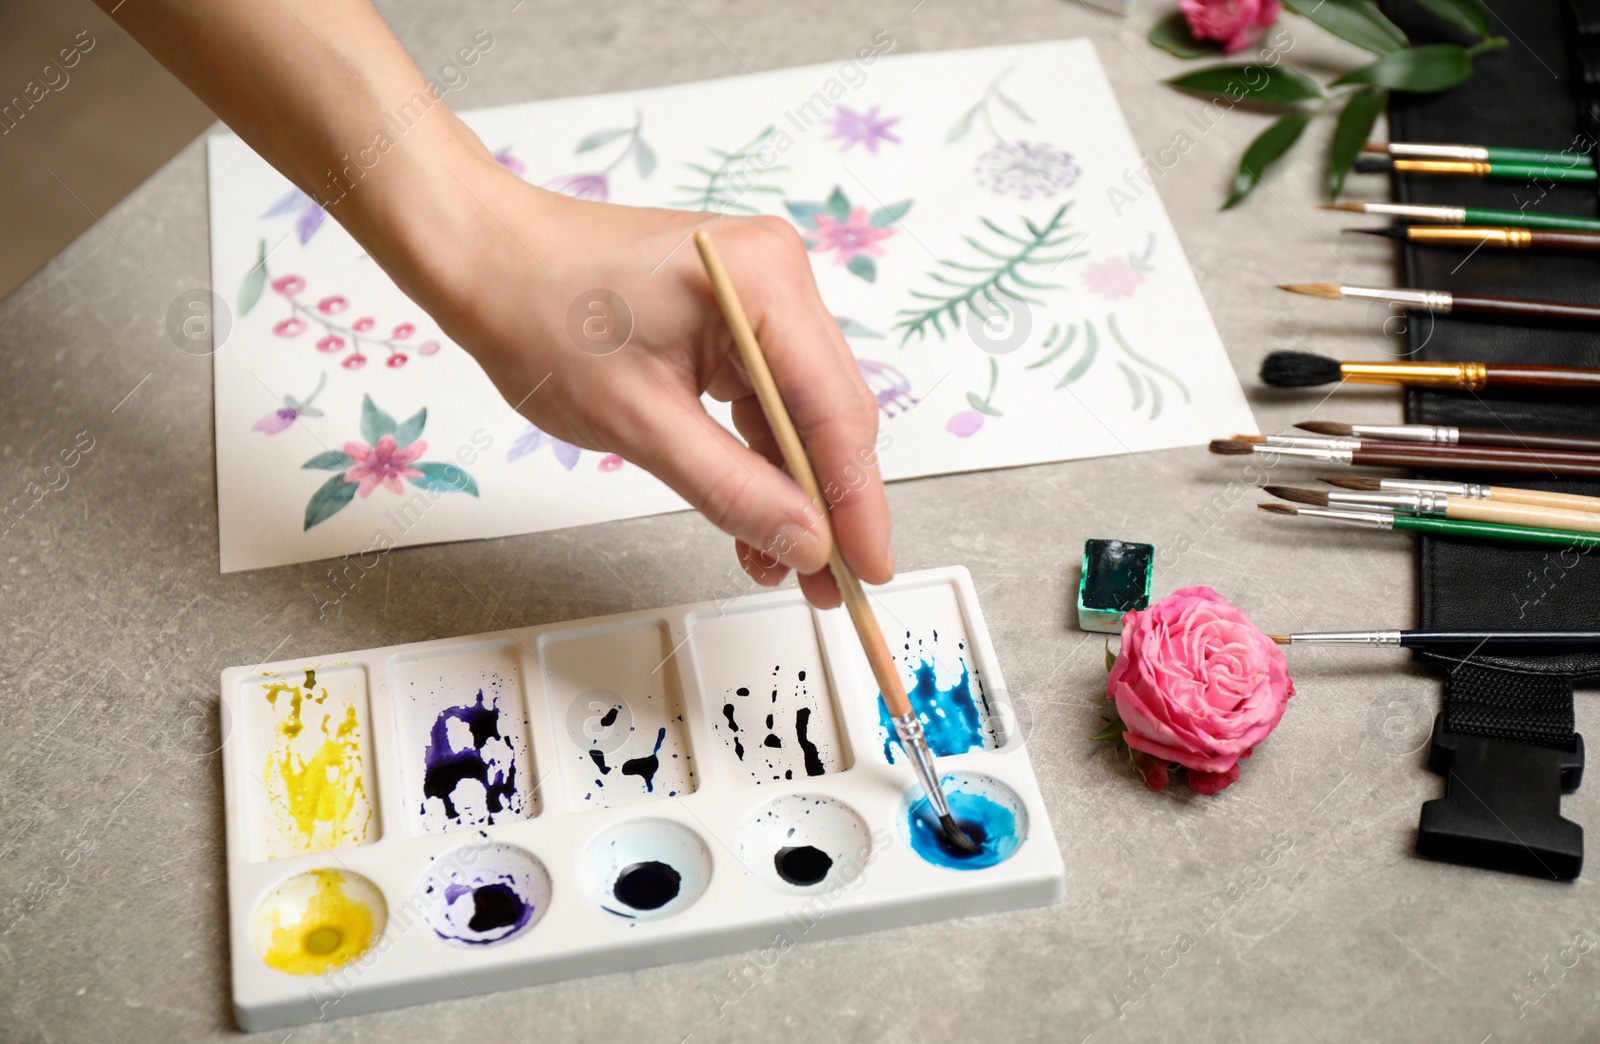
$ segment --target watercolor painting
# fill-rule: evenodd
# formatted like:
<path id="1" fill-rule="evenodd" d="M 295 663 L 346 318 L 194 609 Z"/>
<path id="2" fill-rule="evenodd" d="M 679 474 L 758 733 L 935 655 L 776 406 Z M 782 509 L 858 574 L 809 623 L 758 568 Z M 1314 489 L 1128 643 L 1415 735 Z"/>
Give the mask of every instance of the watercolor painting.
<path id="1" fill-rule="evenodd" d="M 797 231 L 824 303 L 854 355 L 888 433 L 878 464 L 889 480 L 1203 444 L 1219 429 L 1255 433 L 1254 420 L 1157 192 L 1128 197 L 1125 176 L 1144 164 L 1089 44 L 1071 41 L 881 57 L 866 80 L 818 92 L 837 70 L 823 65 L 592 97 L 561 98 L 462 113 L 505 169 L 532 186 L 591 201 L 783 220 Z M 323 207 L 291 186 L 235 136 L 208 140 L 213 285 L 232 298 L 231 328 L 214 356 L 220 561 L 224 571 L 288 564 L 432 541 L 506 536 L 685 509 L 685 502 L 645 470 L 558 438 L 512 409 L 470 356 L 438 330 Z M 354 438 L 367 399 L 410 415 L 427 402 L 427 435 Z M 449 503 L 419 526 L 384 524 L 390 506 L 421 491 Z M 728 405 L 706 401 L 712 418 L 731 427 Z M 308 485 L 306 470 L 329 472 Z"/>

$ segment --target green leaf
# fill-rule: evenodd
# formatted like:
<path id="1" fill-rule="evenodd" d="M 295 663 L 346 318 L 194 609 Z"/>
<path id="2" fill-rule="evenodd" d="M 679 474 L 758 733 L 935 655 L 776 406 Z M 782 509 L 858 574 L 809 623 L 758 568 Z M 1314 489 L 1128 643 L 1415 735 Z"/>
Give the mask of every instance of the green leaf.
<path id="1" fill-rule="evenodd" d="M 1267 104 L 1291 104 L 1323 97 L 1321 88 L 1308 77 L 1285 66 L 1268 67 L 1258 64 L 1214 66 L 1166 81 L 1178 89 L 1199 93 L 1228 96 L 1235 99 Z"/>
<path id="2" fill-rule="evenodd" d="M 1366 0 L 1285 0 L 1285 6 L 1352 44 L 1377 54 L 1390 54 L 1408 46 L 1407 35 Z"/>
<path id="3" fill-rule="evenodd" d="M 823 205 L 811 202 L 795 202 L 785 201 L 785 206 L 794 220 L 802 227 L 812 229 L 816 228 L 816 216 L 824 210 Z"/>
<path id="4" fill-rule="evenodd" d="M 900 220 L 912 205 L 912 201 L 908 200 L 873 211 L 868 224 L 874 227 L 880 227 L 891 225 Z"/>
<path id="5" fill-rule="evenodd" d="M 303 530 L 307 531 L 331 517 L 349 504 L 356 494 L 359 484 L 345 481 L 343 475 L 334 475 L 314 493 L 306 507 Z"/>
<path id="6" fill-rule="evenodd" d="M 368 445 L 375 445 L 383 435 L 394 435 L 396 423 L 392 416 L 375 406 L 369 395 L 364 395 L 363 399 L 360 426 L 361 433 Z"/>
<path id="7" fill-rule="evenodd" d="M 1466 49 L 1453 44 L 1432 44 L 1396 52 L 1345 74 L 1334 81 L 1332 85 L 1367 84 L 1413 93 L 1432 93 L 1449 89 L 1469 78 L 1472 72 L 1471 59 Z"/>
<path id="8" fill-rule="evenodd" d="M 1306 113 L 1291 113 L 1275 121 L 1252 142 L 1241 159 L 1230 196 L 1222 209 L 1229 209 L 1245 198 L 1261 180 L 1261 176 L 1267 167 L 1283 155 L 1298 139 L 1312 116 Z"/>
<path id="9" fill-rule="evenodd" d="M 657 159 L 653 150 L 641 138 L 635 138 L 632 149 L 638 174 L 641 179 L 648 179 L 653 173 L 657 165 Z"/>
<path id="10" fill-rule="evenodd" d="M 602 146 L 630 132 L 633 128 L 609 128 L 591 133 L 580 141 L 575 150 L 575 154 L 593 150 Z"/>
<path id="11" fill-rule="evenodd" d="M 869 282 L 875 282 L 876 274 L 876 264 L 870 257 L 858 254 L 847 262 L 846 267 L 848 271 Z"/>
<path id="12" fill-rule="evenodd" d="M 256 262 L 242 280 L 237 300 L 237 312 L 242 317 L 247 314 L 258 302 L 262 294 L 268 273 L 265 266 L 266 246 L 264 238 L 258 241 L 258 250 Z"/>
<path id="13" fill-rule="evenodd" d="M 1381 88 L 1367 87 L 1353 93 L 1340 112 L 1332 141 L 1329 163 L 1329 200 L 1337 199 L 1346 176 L 1363 149 L 1377 115 L 1383 110 L 1387 97 L 1387 91 Z"/>
<path id="14" fill-rule="evenodd" d="M 850 212 L 850 204 L 840 188 L 836 186 L 824 205 L 826 212 L 840 221 L 848 220 Z"/>
<path id="15" fill-rule="evenodd" d="M 465 492 L 475 497 L 479 495 L 478 487 L 472 477 L 462 469 L 453 464 L 442 462 L 418 462 L 411 466 L 423 473 L 421 477 L 407 479 L 411 484 L 425 490 L 439 492 Z"/>
<path id="16" fill-rule="evenodd" d="M 1446 22 L 1482 37 L 1488 37 L 1491 31 L 1490 13 L 1482 0 L 1418 0 L 1419 5 Z"/>
<path id="17" fill-rule="evenodd" d="M 393 434 L 398 447 L 405 447 L 416 441 L 421 435 L 425 427 L 427 416 L 427 410 L 425 406 L 410 418 L 395 427 Z"/>
<path id="18" fill-rule="evenodd" d="M 882 339 L 883 334 L 854 319 L 840 316 L 833 316 L 845 337 L 856 337 Z"/>
<path id="19" fill-rule="evenodd" d="M 1118 656 L 1110 650 L 1109 638 L 1104 639 L 1105 659 L 1105 666 L 1108 673 L 1112 670 Z"/>
<path id="20" fill-rule="evenodd" d="M 967 392 L 967 400 L 970 406 L 975 410 L 988 416 L 998 417 L 1002 415 L 1001 412 L 995 409 L 984 400 L 972 392 Z"/>
<path id="21" fill-rule="evenodd" d="M 353 466 L 355 462 L 351 457 L 341 451 L 326 451 L 315 456 L 302 465 L 303 469 L 334 471 L 343 471 Z"/>
<path id="22" fill-rule="evenodd" d="M 1217 41 L 1200 40 L 1194 37 L 1183 14 L 1179 11 L 1157 23 L 1147 36 L 1147 40 L 1151 45 L 1164 50 L 1181 59 L 1191 59 L 1220 51 L 1222 44 Z"/>
<path id="23" fill-rule="evenodd" d="M 1104 721 L 1109 722 L 1102 730 L 1090 737 L 1090 741 L 1119 741 L 1126 730 L 1124 723 L 1119 720 L 1108 717 L 1102 716 Z"/>

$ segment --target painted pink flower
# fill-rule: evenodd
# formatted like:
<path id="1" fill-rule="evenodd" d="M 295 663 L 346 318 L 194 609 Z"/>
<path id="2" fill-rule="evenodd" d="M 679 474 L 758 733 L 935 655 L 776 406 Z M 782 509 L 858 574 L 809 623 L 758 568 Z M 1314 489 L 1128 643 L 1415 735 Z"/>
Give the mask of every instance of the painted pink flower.
<path id="1" fill-rule="evenodd" d="M 951 417 L 946 426 L 947 431 L 959 438 L 968 438 L 975 434 L 984 426 L 984 416 L 981 412 L 974 410 L 964 410 Z"/>
<path id="2" fill-rule="evenodd" d="M 1281 14 L 1281 0 L 1179 0 L 1179 5 L 1194 38 L 1221 42 L 1225 53 L 1233 53 L 1253 45 Z"/>
<path id="3" fill-rule="evenodd" d="M 335 353 L 340 351 L 345 347 L 346 341 L 341 337 L 330 334 L 319 339 L 316 343 L 317 350 L 326 353 Z"/>
<path id="4" fill-rule="evenodd" d="M 367 361 L 367 357 L 359 352 L 356 352 L 345 358 L 341 363 L 341 367 L 351 370 L 361 369 Z"/>
<path id="5" fill-rule="evenodd" d="M 607 473 L 614 472 L 620 469 L 624 463 L 623 459 L 617 454 L 606 454 L 599 462 L 597 466 L 599 471 Z"/>
<path id="6" fill-rule="evenodd" d="M 324 314 L 336 314 L 345 310 L 348 306 L 348 302 L 345 297 L 338 295 L 333 295 L 322 298 L 316 307 Z"/>
<path id="7" fill-rule="evenodd" d="M 426 340 L 417 346 L 418 353 L 423 356 L 431 356 L 437 352 L 440 348 L 439 342 L 434 340 Z"/>
<path id="8" fill-rule="evenodd" d="M 307 325 L 305 321 L 297 316 L 292 316 L 274 324 L 272 331 L 278 337 L 291 338 L 297 336 L 305 331 Z"/>
<path id="9" fill-rule="evenodd" d="M 363 333 L 371 331 L 377 323 L 373 317 L 368 316 L 357 319 L 352 325 L 352 329 L 356 332 Z"/>
<path id="10" fill-rule="evenodd" d="M 345 472 L 345 483 L 359 483 L 357 494 L 364 498 L 380 485 L 395 494 L 403 493 L 402 478 L 422 478 L 423 472 L 409 466 L 421 457 L 426 448 L 426 442 L 419 440 L 403 448 L 398 447 L 392 435 L 384 435 L 372 447 L 356 442 L 346 442 L 342 451 L 356 463 Z"/>
<path id="11" fill-rule="evenodd" d="M 836 251 L 835 263 L 843 265 L 860 255 L 884 257 L 884 249 L 876 244 L 894 234 L 894 229 L 871 226 L 866 207 L 855 207 L 844 222 L 825 212 L 815 215 L 815 227 L 810 233 L 809 248 L 814 252 Z"/>
<path id="12" fill-rule="evenodd" d="M 1197 586 L 1179 590 L 1144 609 L 1124 616 L 1120 652 L 1107 678 L 1107 698 L 1115 700 L 1127 745 L 1147 758 L 1183 765 L 1192 790 L 1213 794 L 1237 780 L 1237 764 L 1276 727 L 1294 690 L 1283 651 L 1238 609 L 1209 587 Z"/>
<path id="13" fill-rule="evenodd" d="M 880 106 L 874 105 L 863 114 L 843 104 L 836 106 L 829 123 L 830 129 L 824 140 L 842 140 L 841 152 L 847 151 L 855 145 L 862 145 L 871 155 L 876 155 L 880 141 L 902 142 L 888 129 L 900 121 L 901 117 L 883 119 L 879 117 Z"/>
<path id="14" fill-rule="evenodd" d="M 1124 257 L 1112 257 L 1086 265 L 1082 274 L 1083 281 L 1091 292 L 1106 299 L 1113 299 L 1131 296 L 1144 279 L 1144 275 L 1131 266 Z"/>
<path id="15" fill-rule="evenodd" d="M 298 411 L 285 407 L 276 410 L 262 417 L 252 426 L 252 430 L 260 431 L 268 435 L 278 434 L 292 426 L 298 417 Z"/>
<path id="16" fill-rule="evenodd" d="M 605 202 L 609 195 L 609 182 L 605 173 L 587 173 L 563 176 L 549 183 L 545 187 L 579 199 L 586 199 Z"/>
<path id="17" fill-rule="evenodd" d="M 411 323 L 403 323 L 394 327 L 392 331 L 392 337 L 397 340 L 405 340 L 411 337 L 415 332 L 415 326 Z"/>
<path id="18" fill-rule="evenodd" d="M 301 276 L 291 274 L 278 277 L 269 284 L 275 292 L 285 296 L 293 296 L 303 291 L 307 283 Z"/>

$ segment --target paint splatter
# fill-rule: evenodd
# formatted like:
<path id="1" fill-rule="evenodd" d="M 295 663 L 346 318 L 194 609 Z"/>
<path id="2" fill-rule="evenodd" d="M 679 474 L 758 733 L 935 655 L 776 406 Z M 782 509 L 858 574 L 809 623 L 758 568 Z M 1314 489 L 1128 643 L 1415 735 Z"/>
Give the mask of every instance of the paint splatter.
<path id="1" fill-rule="evenodd" d="M 495 823 L 497 814 L 519 816 L 525 803 L 517 788 L 515 759 L 510 741 L 501 729 L 501 710 L 497 701 L 486 705 L 484 691 L 480 688 L 473 703 L 447 707 L 438 714 L 430 730 L 429 741 L 424 750 L 423 815 L 427 815 L 429 802 L 436 800 L 442 804 L 446 827 Z M 482 793 L 482 811 L 478 810 L 478 798 L 474 788 L 457 790 L 463 783 L 474 781 Z"/>
<path id="2" fill-rule="evenodd" d="M 935 756 L 953 756 L 986 747 L 987 703 L 980 712 L 979 700 L 983 699 L 981 683 L 976 698 L 972 692 L 971 677 L 966 662 L 962 659 L 960 679 L 949 688 L 940 689 L 937 684 L 934 662 L 923 659 L 914 670 L 915 684 L 907 693 L 913 710 L 922 724 L 931 750 Z M 880 693 L 878 702 L 884 759 L 894 765 L 900 746 L 892 717 Z"/>
<path id="3" fill-rule="evenodd" d="M 330 706 L 327 687 L 316 688 L 314 672 L 307 670 L 303 684 L 273 681 L 265 685 L 264 696 L 277 718 L 262 774 L 267 793 L 267 858 L 365 844 L 372 811 L 365 784 L 360 720 L 354 702 L 336 700 Z M 316 718 L 315 733 L 307 730 L 307 718 Z M 280 706 L 279 697 L 288 697 Z"/>
<path id="4" fill-rule="evenodd" d="M 808 735 L 811 712 L 811 707 L 801 707 L 796 712 L 796 733 L 798 742 L 803 752 L 805 768 L 808 776 L 817 776 L 826 773 L 826 767 L 820 757 L 817 745 L 810 740 Z"/>
<path id="5" fill-rule="evenodd" d="M 548 898 L 548 877 L 539 863 L 521 849 L 505 844 L 472 845 L 437 858 L 422 882 L 421 893 L 429 900 L 423 915 L 436 935 L 447 943 L 464 948 L 487 947 L 507 942 L 532 926 L 541 917 Z"/>
<path id="6" fill-rule="evenodd" d="M 318 869 L 291 879 L 278 889 L 285 896 L 268 895 L 259 914 L 266 944 L 261 956 L 266 965 L 289 974 L 308 976 L 323 974 L 357 959 L 372 946 L 376 930 L 384 915 L 359 897 L 358 889 L 349 888 L 360 880 L 335 869 Z"/>
<path id="7" fill-rule="evenodd" d="M 646 793 L 653 793 L 654 778 L 659 768 L 659 760 L 658 755 L 666 735 L 666 730 L 663 726 L 658 732 L 658 736 L 651 754 L 628 760 L 624 763 L 621 769 L 622 774 L 639 776 L 645 782 Z"/>

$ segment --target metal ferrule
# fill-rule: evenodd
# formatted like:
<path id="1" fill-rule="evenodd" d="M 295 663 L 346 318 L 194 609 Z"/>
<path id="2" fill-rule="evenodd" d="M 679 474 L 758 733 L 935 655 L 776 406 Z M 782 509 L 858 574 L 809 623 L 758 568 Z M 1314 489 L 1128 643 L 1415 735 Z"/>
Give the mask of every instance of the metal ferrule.
<path id="1" fill-rule="evenodd" d="M 1368 203 L 1366 207 L 1366 213 L 1407 218 L 1449 224 L 1464 224 L 1467 220 L 1466 209 L 1462 207 L 1384 203 Z"/>
<path id="2" fill-rule="evenodd" d="M 1361 448 L 1359 439 L 1339 437 L 1318 436 L 1267 435 L 1265 445 L 1281 448 L 1297 448 L 1353 450 Z"/>
<path id="3" fill-rule="evenodd" d="M 1357 438 L 1391 441 L 1454 445 L 1460 442 L 1460 429 L 1455 427 L 1424 425 L 1352 425 L 1352 435 Z"/>
<path id="4" fill-rule="evenodd" d="M 1449 314 L 1453 304 L 1453 295 L 1442 291 L 1341 286 L 1340 291 L 1343 299 L 1378 301 L 1402 305 L 1408 308 L 1425 310 L 1439 314 Z"/>
<path id="5" fill-rule="evenodd" d="M 1308 508 L 1303 507 L 1298 510 L 1298 515 L 1318 518 L 1371 528 L 1386 529 L 1393 529 L 1393 515 L 1370 512 Z"/>
<path id="6" fill-rule="evenodd" d="M 1391 156 L 1401 158 L 1474 161 L 1488 161 L 1489 153 L 1487 147 L 1443 144 L 1399 143 L 1388 145 L 1388 151 Z"/>
<path id="7" fill-rule="evenodd" d="M 1329 447 L 1313 447 L 1255 445 L 1251 448 L 1257 454 L 1279 454 L 1292 457 L 1316 460 L 1326 463 L 1353 464 L 1353 450 L 1347 448 Z"/>
<path id="8" fill-rule="evenodd" d="M 1342 380 L 1354 383 L 1400 384 L 1416 387 L 1429 387 L 1459 390 L 1482 391 L 1487 385 L 1487 365 L 1479 362 L 1445 363 L 1371 363 L 1345 362 L 1340 364 Z"/>
<path id="9" fill-rule="evenodd" d="M 1302 634 L 1290 634 L 1291 643 L 1307 643 L 1349 645 L 1400 646 L 1402 637 L 1402 631 L 1372 631 L 1370 632 L 1325 632 Z"/>
<path id="10" fill-rule="evenodd" d="M 892 719 L 903 750 L 907 755 L 917 779 L 923 788 L 934 812 L 942 818 L 951 814 L 945 795 L 939 783 L 932 753 L 927 743 L 922 726 L 914 711 L 902 716 L 897 716 Z"/>
<path id="11" fill-rule="evenodd" d="M 1463 246 L 1482 246 L 1508 248 L 1529 248 L 1532 243 L 1532 233 L 1530 229 L 1509 227 L 1486 227 L 1477 226 L 1458 228 L 1414 228 L 1410 237 L 1413 241 L 1430 244 L 1451 244 Z"/>
<path id="12" fill-rule="evenodd" d="M 1421 491 L 1473 499 L 1487 500 L 1491 499 L 1489 486 L 1476 483 L 1464 483 L 1435 480 L 1401 479 L 1381 479 L 1379 488 L 1386 491 Z"/>
<path id="13" fill-rule="evenodd" d="M 1395 159 L 1393 165 L 1395 171 L 1403 173 L 1409 172 L 1476 176 L 1481 177 L 1487 176 L 1491 170 L 1489 162 L 1470 160 Z"/>
<path id="14" fill-rule="evenodd" d="M 1444 494 L 1422 491 L 1365 492 L 1347 491 L 1328 492 L 1329 505 L 1361 506 L 1370 510 L 1380 508 L 1402 511 L 1413 514 L 1442 517 L 1447 516 L 1448 500 Z"/>

